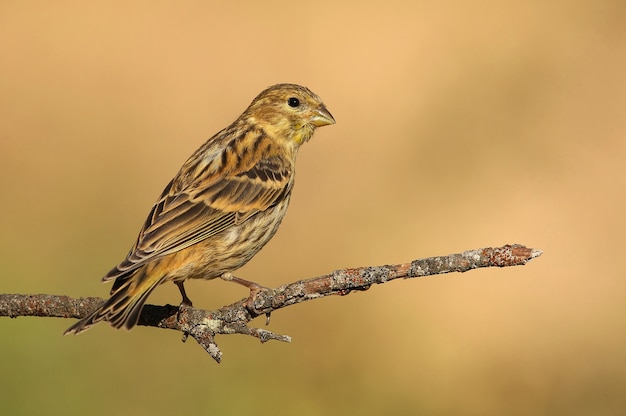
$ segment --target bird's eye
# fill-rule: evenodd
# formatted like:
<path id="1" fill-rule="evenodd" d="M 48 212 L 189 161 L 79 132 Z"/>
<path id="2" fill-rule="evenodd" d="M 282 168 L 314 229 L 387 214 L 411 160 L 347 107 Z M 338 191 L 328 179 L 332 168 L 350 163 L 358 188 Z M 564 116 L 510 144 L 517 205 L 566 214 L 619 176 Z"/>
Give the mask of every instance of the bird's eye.
<path id="1" fill-rule="evenodd" d="M 292 97 L 288 99 L 288 105 L 293 108 L 299 107 L 300 103 L 299 99 L 295 98 L 296 97 Z"/>

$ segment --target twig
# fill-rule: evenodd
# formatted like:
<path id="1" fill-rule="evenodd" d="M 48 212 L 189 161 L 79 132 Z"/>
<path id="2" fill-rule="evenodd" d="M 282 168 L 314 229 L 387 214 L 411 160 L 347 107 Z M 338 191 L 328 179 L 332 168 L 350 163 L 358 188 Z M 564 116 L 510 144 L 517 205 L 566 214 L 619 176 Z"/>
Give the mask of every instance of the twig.
<path id="1" fill-rule="evenodd" d="M 399 278 L 423 277 L 453 272 L 464 272 L 481 267 L 505 267 L 522 265 L 541 255 L 542 251 L 515 244 L 496 248 L 482 248 L 461 253 L 414 260 L 409 263 L 338 270 L 322 276 L 294 282 L 272 289 L 261 290 L 252 300 L 253 310 L 246 307 L 246 301 L 242 300 L 213 311 L 167 305 L 163 306 L 145 305 L 139 321 L 141 325 L 177 330 L 183 332 L 183 341 L 190 335 L 219 363 L 222 355 L 215 341 L 216 334 L 243 334 L 257 337 L 262 342 L 273 340 L 291 342 L 290 336 L 275 334 L 266 330 L 248 327 L 248 323 L 256 317 L 265 314 L 268 318 L 273 311 L 298 303 L 331 295 L 346 295 L 353 291 L 367 290 L 374 284 L 380 284 Z M 9 317 L 28 316 L 75 318 L 83 318 L 103 304 L 105 299 L 92 297 L 75 299 L 67 296 L 0 294 L 0 315 Z"/>

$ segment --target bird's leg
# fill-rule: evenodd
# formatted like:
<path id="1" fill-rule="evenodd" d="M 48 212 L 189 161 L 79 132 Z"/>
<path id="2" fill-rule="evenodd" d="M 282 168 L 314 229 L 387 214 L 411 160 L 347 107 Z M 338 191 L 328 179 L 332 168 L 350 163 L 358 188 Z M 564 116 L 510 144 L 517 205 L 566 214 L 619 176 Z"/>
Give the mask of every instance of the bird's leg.
<path id="1" fill-rule="evenodd" d="M 185 290 L 183 281 L 179 281 L 181 282 L 175 282 L 182 296 L 182 301 L 180 305 L 180 306 L 184 306 L 193 307 L 192 302 L 187 295 Z"/>
<path id="2" fill-rule="evenodd" d="M 189 311 L 185 310 L 185 308 L 192 307 L 192 302 L 187 295 L 184 286 L 183 281 L 177 282 L 174 283 L 176 284 L 182 296 L 182 300 L 179 306 L 177 315 L 177 319 L 180 323 L 181 319 L 181 314 L 185 314 Z M 183 330 L 183 334 L 182 341 L 185 342 L 189 334 L 188 330 Z"/>
<path id="3" fill-rule="evenodd" d="M 254 299 L 260 292 L 264 291 L 268 291 L 272 290 L 257 283 L 233 276 L 231 272 L 226 272 L 220 276 L 223 280 L 230 281 L 234 282 L 243 286 L 249 289 L 250 293 L 248 299 L 243 303 L 249 311 L 253 312 L 258 315 L 259 314 L 254 305 Z M 270 313 L 265 313 L 266 317 L 266 325 L 269 325 L 270 319 Z"/>

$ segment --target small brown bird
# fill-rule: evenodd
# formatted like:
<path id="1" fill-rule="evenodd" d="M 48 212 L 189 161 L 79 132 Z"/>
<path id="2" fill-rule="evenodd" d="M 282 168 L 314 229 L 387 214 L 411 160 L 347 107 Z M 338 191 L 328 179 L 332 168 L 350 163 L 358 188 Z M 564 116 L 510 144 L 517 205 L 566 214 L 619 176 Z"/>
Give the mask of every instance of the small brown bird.
<path id="1" fill-rule="evenodd" d="M 103 281 L 115 280 L 111 292 L 111 296 L 99 309 L 70 327 L 65 333 L 81 333 L 100 321 L 108 321 L 113 327 L 131 329 L 137 322 L 146 299 L 157 285 L 171 280 L 179 287 L 184 304 L 191 305 L 183 286 L 185 279 L 212 279 L 218 277 L 238 282 L 251 288 L 259 285 L 232 277 L 231 273 L 249 261 L 275 234 L 286 212 L 294 182 L 295 162 L 299 147 L 310 139 L 317 127 L 334 124 L 335 120 L 317 95 L 305 87 L 291 84 L 278 84 L 261 92 L 237 120 L 213 136 L 190 157 L 167 186 L 151 210 L 135 243 L 125 259 L 104 277 Z"/>

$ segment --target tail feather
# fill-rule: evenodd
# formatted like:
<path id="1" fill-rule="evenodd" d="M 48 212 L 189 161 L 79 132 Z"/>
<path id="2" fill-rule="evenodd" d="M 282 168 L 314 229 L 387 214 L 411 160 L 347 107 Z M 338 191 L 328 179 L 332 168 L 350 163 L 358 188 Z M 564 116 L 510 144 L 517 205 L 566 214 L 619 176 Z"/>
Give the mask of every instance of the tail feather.
<path id="1" fill-rule="evenodd" d="M 120 284 L 114 285 L 114 289 L 109 299 L 98 309 L 86 317 L 77 322 L 65 331 L 64 335 L 72 333 L 77 334 L 85 331 L 100 321 L 108 321 L 115 328 L 124 328 L 129 330 L 137 324 L 144 304 L 147 298 L 154 288 L 164 280 L 164 276 L 148 275 L 145 267 L 138 270 L 132 275 L 124 278 Z"/>

